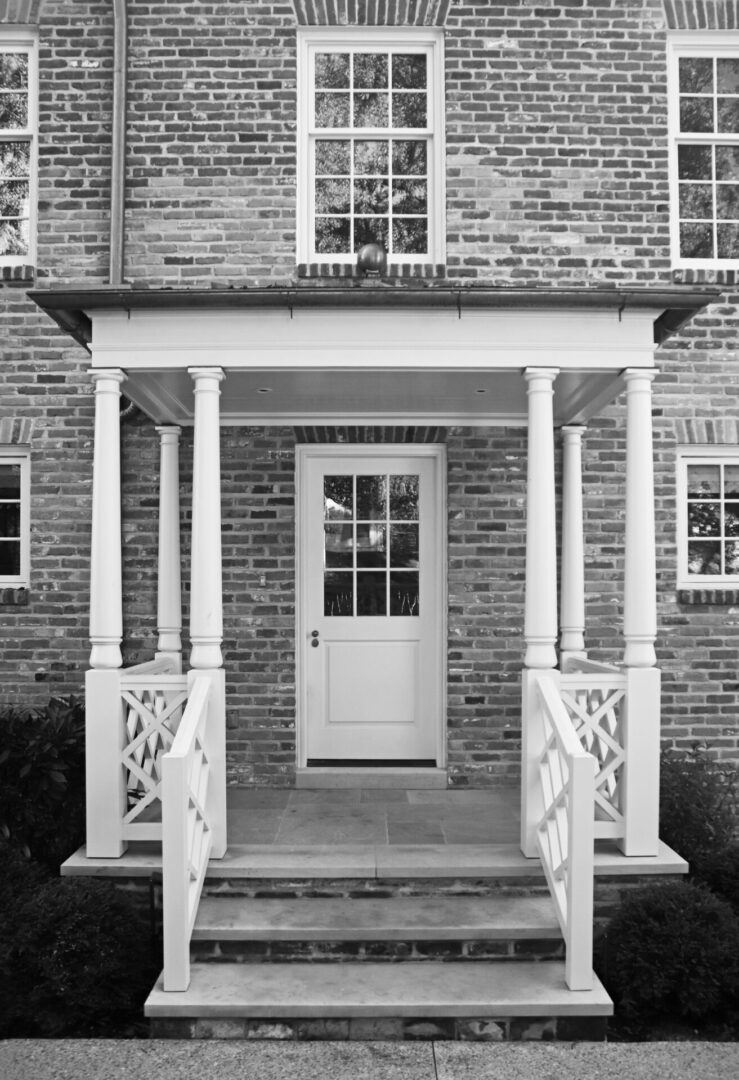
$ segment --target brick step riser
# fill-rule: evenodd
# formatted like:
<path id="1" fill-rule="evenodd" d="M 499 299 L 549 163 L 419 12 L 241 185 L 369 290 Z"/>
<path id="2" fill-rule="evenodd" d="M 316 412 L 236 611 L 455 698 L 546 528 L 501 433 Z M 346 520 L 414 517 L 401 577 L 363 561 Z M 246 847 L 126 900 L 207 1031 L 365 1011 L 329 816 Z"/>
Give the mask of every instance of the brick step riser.
<path id="1" fill-rule="evenodd" d="M 456 878 L 429 878 L 392 880 L 352 878 L 336 879 L 302 879 L 234 878 L 206 881 L 201 895 L 215 897 L 222 896 L 260 899 L 329 898 L 353 899 L 366 898 L 381 899 L 423 897 L 549 897 L 549 891 L 543 878 L 460 879 Z"/>
<path id="2" fill-rule="evenodd" d="M 564 958 L 564 943 L 558 939 L 527 939 L 506 940 L 430 941 L 268 941 L 198 940 L 191 942 L 191 957 L 193 961 L 250 963 L 304 961 L 329 963 L 347 961 L 386 962 L 444 960 L 493 960 L 506 962 L 560 960 Z"/>
<path id="3" fill-rule="evenodd" d="M 607 1033 L 607 1017 L 476 1017 L 394 1018 L 393 1017 L 283 1019 L 213 1018 L 151 1018 L 150 1023 L 150 1037 L 157 1039 L 208 1039 L 219 1038 L 286 1041 L 417 1041 L 429 1040 L 493 1042 L 516 1041 L 604 1041 Z"/>

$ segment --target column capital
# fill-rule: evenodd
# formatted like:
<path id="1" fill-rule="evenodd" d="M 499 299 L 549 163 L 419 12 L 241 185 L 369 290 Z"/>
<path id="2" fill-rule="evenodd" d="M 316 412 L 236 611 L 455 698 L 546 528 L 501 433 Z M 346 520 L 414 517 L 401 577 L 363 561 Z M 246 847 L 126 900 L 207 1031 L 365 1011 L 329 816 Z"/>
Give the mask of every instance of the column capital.
<path id="1" fill-rule="evenodd" d="M 637 380 L 651 383 L 656 377 L 658 373 L 656 369 L 648 369 L 628 368 L 623 370 L 621 374 L 623 379 L 626 384 L 628 390 L 631 384 Z"/>
<path id="2" fill-rule="evenodd" d="M 182 432 L 182 427 L 175 425 L 160 425 L 155 427 L 155 432 L 159 435 L 162 442 L 167 441 L 177 441 Z"/>
<path id="3" fill-rule="evenodd" d="M 563 425 L 560 429 L 562 436 L 569 441 L 581 441 L 582 438 L 587 429 L 586 425 L 572 424 L 574 425 Z"/>
<path id="4" fill-rule="evenodd" d="M 529 384 L 529 393 L 533 387 L 531 385 L 534 380 L 542 380 L 552 384 L 560 372 L 559 368 L 544 367 L 540 368 L 534 367 L 529 367 L 524 369 L 523 374 L 524 378 Z"/>
<path id="5" fill-rule="evenodd" d="M 95 392 L 103 390 L 102 383 L 107 381 L 116 383 L 120 386 L 127 378 L 127 374 L 120 369 L 96 369 L 98 368 L 87 371 L 91 379 L 95 385 Z"/>
<path id="6" fill-rule="evenodd" d="M 187 372 L 196 383 L 200 380 L 208 378 L 213 379 L 219 382 L 225 379 L 225 373 L 221 367 L 195 367 L 193 368 L 188 368 Z"/>

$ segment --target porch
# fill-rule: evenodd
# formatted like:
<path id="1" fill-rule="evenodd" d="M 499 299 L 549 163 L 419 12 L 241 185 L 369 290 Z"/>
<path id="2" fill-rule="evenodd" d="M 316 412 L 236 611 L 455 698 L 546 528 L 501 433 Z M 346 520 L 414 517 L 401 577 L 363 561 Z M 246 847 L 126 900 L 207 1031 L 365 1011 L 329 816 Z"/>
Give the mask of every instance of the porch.
<path id="1" fill-rule="evenodd" d="M 685 294 L 517 296 L 510 290 L 462 294 L 358 291 L 341 299 L 323 289 L 314 294 L 127 294 L 63 295 L 43 303 L 79 339 L 94 322 L 93 373 L 96 407 L 95 469 L 92 514 L 91 669 L 88 675 L 88 841 L 86 854 L 67 864 L 66 872 L 126 875 L 164 870 L 164 996 L 188 991 L 190 943 L 206 881 L 271 875 L 317 877 L 355 873 L 371 879 L 419 874 L 427 878 L 538 876 L 545 880 L 567 949 L 561 979 L 567 993 L 593 994 L 592 941 L 594 874 L 679 871 L 680 861 L 660 847 L 658 835 L 659 679 L 655 652 L 656 620 L 651 398 L 655 340 L 698 303 Z M 349 414 L 354 421 L 525 427 L 527 436 L 522 681 L 520 811 L 514 811 L 508 792 L 411 791 L 383 799 L 361 787 L 319 796 L 306 791 L 247 795 L 226 788 L 226 671 L 222 657 L 223 621 L 220 440 L 223 424 L 335 422 Z M 586 640 L 581 452 L 588 420 L 623 391 L 627 402 L 621 647 L 610 664 L 589 661 Z M 122 667 L 120 399 L 122 388 L 156 422 L 160 443 L 158 647 L 152 662 Z M 183 673 L 178 443 L 183 425 L 194 427 L 188 672 Z M 306 746 L 308 692 L 303 682 L 296 713 L 298 781 L 310 784 L 312 764 Z M 320 641 L 304 611 L 295 632 L 298 679 Z M 446 774 L 443 704 L 437 718 L 430 784 Z M 556 515 L 555 430 L 562 429 L 561 527 Z M 239 798 L 287 798 L 283 806 L 238 808 Z M 282 401 L 268 410 L 258 399 L 260 385 Z M 443 541 L 431 559 L 443 581 Z M 329 765 L 352 779 L 341 759 Z M 251 839 L 239 843 L 239 820 Z"/>

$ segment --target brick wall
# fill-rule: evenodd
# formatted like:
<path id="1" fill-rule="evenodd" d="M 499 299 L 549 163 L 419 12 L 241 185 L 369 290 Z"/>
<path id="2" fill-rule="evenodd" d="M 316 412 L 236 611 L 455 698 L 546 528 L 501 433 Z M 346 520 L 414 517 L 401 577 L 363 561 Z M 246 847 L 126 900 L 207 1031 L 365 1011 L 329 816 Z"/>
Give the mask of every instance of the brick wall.
<path id="1" fill-rule="evenodd" d="M 568 3 L 457 1 L 446 15 L 447 184 L 447 283 L 576 286 L 663 285 L 712 277 L 670 273 L 668 249 L 664 16 L 660 0 L 572 0 Z M 295 36 L 297 23 L 371 19 L 372 2 L 223 2 L 130 0 L 129 145 L 127 158 L 126 275 L 136 285 L 220 287 L 295 283 Z M 32 447 L 33 577 L 27 605 L 0 603 L 0 699 L 39 705 L 52 692 L 80 692 L 86 666 L 92 407 L 86 355 L 24 299 L 32 279 L 13 271 L 0 282 L 0 419 Z M 453 783 L 496 783 L 514 780 L 519 755 L 519 669 L 522 650 L 525 432 L 452 428 L 446 435 L 449 465 L 449 755 Z M 294 762 L 294 431 L 241 428 L 223 433 L 225 642 L 232 774 L 245 782 L 287 782 Z M 681 744 L 706 736 L 722 753 L 738 757 L 736 660 L 739 643 L 739 615 L 733 607 L 680 605 L 675 596 L 674 453 L 684 419 L 734 418 L 737 379 L 734 355 L 739 297 L 732 274 L 715 276 L 727 295 L 659 352 L 662 375 L 655 386 L 660 656 L 665 671 L 665 738 Z M 107 276 L 112 53 L 112 4 L 46 0 L 40 12 L 40 179 L 38 285 L 103 284 Z M 596 658 L 617 659 L 621 649 L 624 409 L 620 402 L 591 424 L 584 446 L 589 643 Z M 152 422 L 135 413 L 123 422 L 125 655 L 129 663 L 150 657 L 155 638 L 155 519 L 158 448 Z M 672 25 L 726 25 L 730 6 L 675 2 L 667 5 Z M 445 3 L 380 5 L 387 24 L 414 15 L 431 25 L 443 19 Z M 183 435 L 183 507 L 189 499 L 191 442 Z M 185 520 L 184 583 L 189 571 Z"/>

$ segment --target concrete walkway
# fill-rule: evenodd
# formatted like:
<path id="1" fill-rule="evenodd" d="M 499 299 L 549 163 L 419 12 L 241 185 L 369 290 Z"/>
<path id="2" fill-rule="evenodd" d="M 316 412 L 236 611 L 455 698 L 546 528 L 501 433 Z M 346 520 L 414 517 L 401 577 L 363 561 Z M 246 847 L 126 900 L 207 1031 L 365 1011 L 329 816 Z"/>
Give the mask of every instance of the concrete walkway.
<path id="1" fill-rule="evenodd" d="M 140 1080 L 151 1077 L 161 1080 L 271 1080 L 596 1080 L 735 1080 L 739 1075 L 739 1043 L 574 1044 L 354 1043 L 323 1043 L 127 1041 L 78 1040 L 50 1041 L 13 1040 L 0 1043 L 0 1076 L 5 1080 Z"/>

